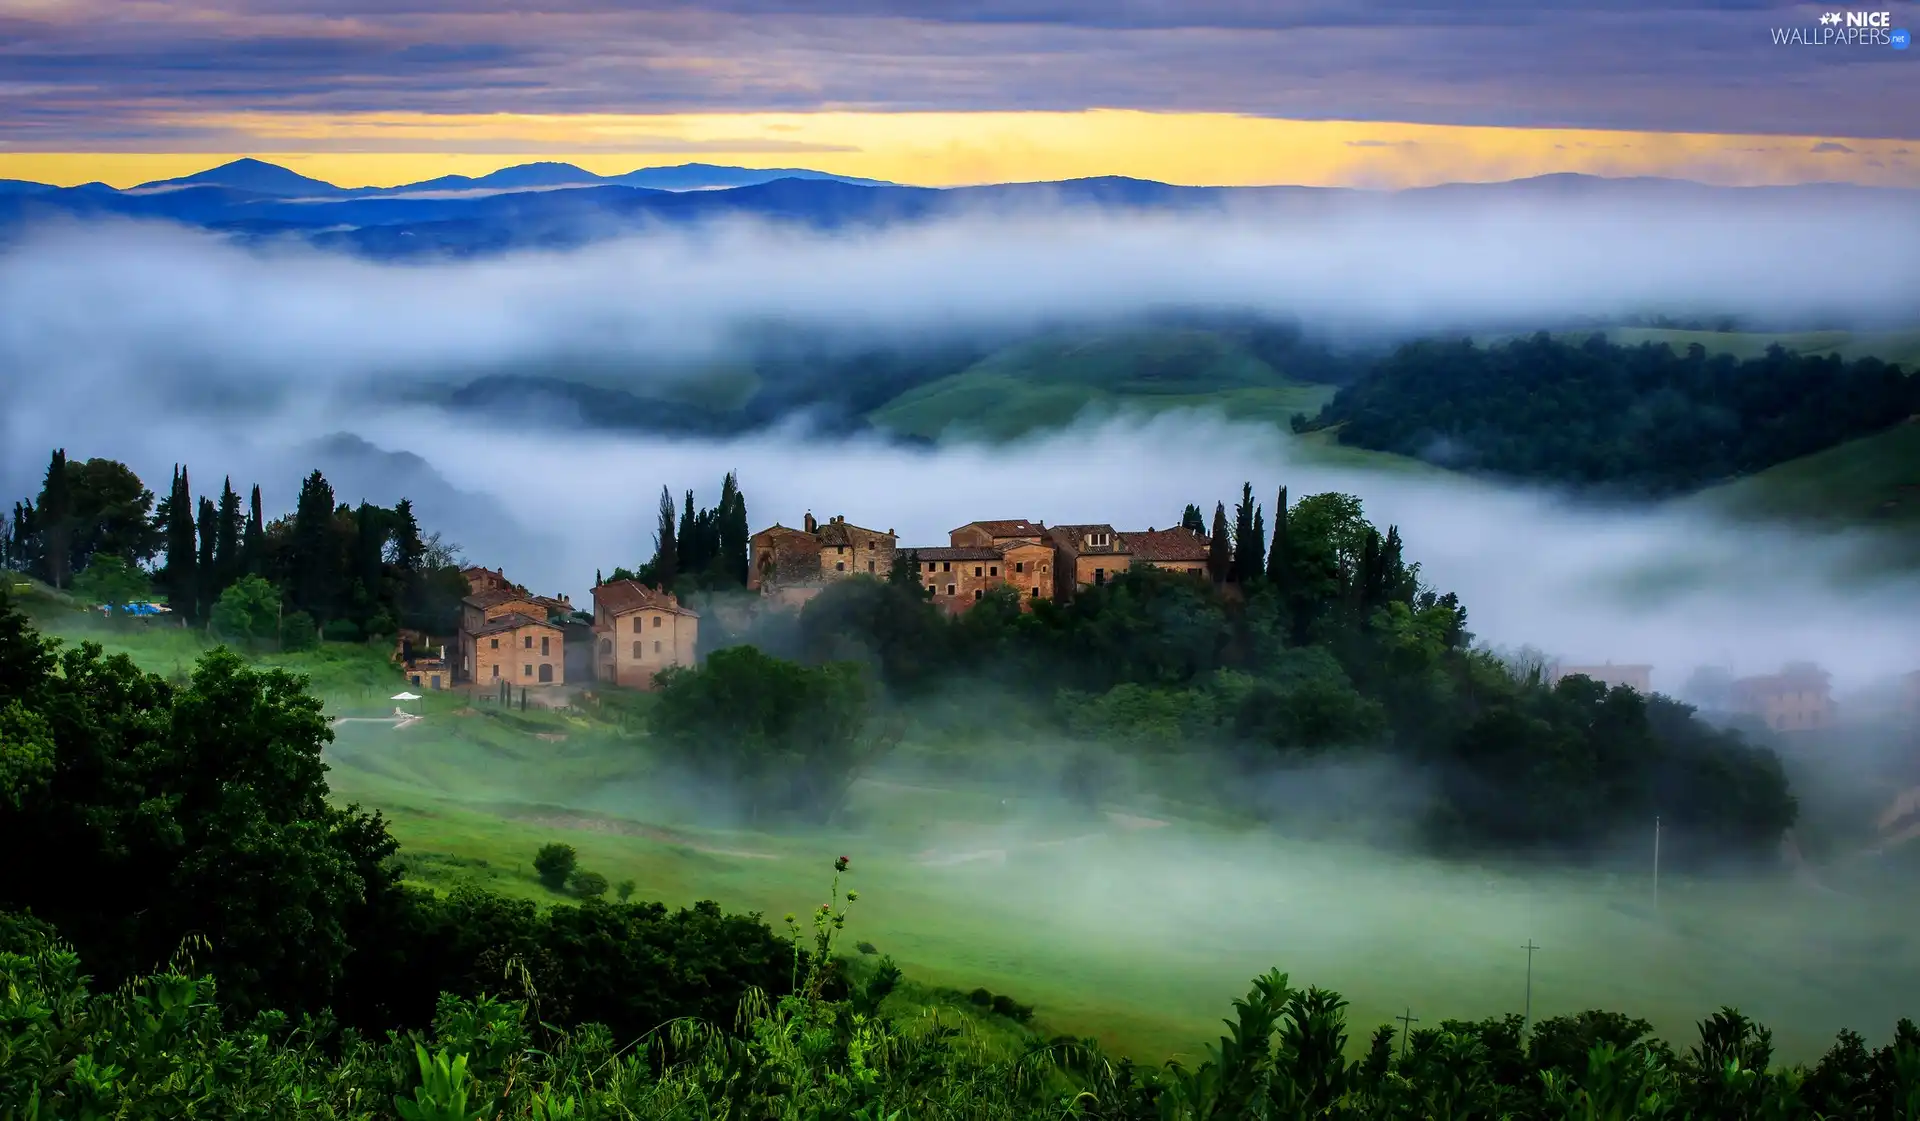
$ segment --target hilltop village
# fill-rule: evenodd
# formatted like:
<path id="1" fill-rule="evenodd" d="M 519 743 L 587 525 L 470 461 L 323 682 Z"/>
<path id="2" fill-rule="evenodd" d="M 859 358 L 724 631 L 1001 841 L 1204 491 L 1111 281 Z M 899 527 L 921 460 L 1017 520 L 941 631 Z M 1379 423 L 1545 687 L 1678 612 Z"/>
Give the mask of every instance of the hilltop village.
<path id="1" fill-rule="evenodd" d="M 1109 524 L 1053 524 L 1021 518 L 974 521 L 950 531 L 947 543 L 902 547 L 894 530 L 862 527 L 837 514 L 821 522 L 808 512 L 797 528 L 776 523 L 750 535 L 747 587 L 767 610 L 798 610 L 835 582 L 855 577 L 893 579 L 897 565 L 910 564 L 929 601 L 950 614 L 962 613 L 998 587 L 1009 586 L 1025 601 L 1067 602 L 1081 589 L 1102 585 L 1135 565 L 1208 578 L 1215 555 L 1209 536 L 1189 528 L 1120 530 Z M 625 578 L 594 586 L 591 612 L 578 612 L 568 598 L 536 595 L 509 580 L 503 571 L 471 566 L 461 573 L 470 583 L 455 643 L 433 653 L 404 636 L 396 653 L 413 685 L 431 689 L 518 690 L 535 704 L 563 703 L 566 689 L 596 684 L 652 689 L 655 675 L 671 667 L 694 665 L 700 656 L 701 613 L 668 592 Z M 1710 693 L 1711 708 L 1758 718 L 1777 732 L 1829 729 L 1839 718 L 1829 673 L 1810 663 L 1791 663 L 1776 673 L 1736 678 L 1708 667 L 1694 674 L 1693 685 Z M 1573 674 L 1650 694 L 1653 666 L 1644 664 L 1555 664 L 1543 668 L 1549 685 Z M 1903 707 L 1920 717 L 1920 671 L 1903 677 Z"/>

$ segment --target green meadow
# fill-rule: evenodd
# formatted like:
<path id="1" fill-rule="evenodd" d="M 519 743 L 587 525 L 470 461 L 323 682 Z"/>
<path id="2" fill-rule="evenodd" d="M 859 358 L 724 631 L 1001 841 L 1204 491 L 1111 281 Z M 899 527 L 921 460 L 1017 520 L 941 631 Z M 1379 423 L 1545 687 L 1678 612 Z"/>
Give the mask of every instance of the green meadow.
<path id="1" fill-rule="evenodd" d="M 816 829 L 752 829 L 739 824 L 720 795 L 691 789 L 650 754 L 642 727 L 645 697 L 613 697 L 591 716 L 470 703 L 449 693 L 406 704 L 425 718 L 402 727 L 361 719 L 340 723 L 326 755 L 335 798 L 379 809 L 390 818 L 410 880 L 444 891 L 466 882 L 538 901 L 561 901 L 536 883 L 530 861 L 540 845 L 561 840 L 579 850 L 581 867 L 636 884 L 635 896 L 680 905 L 707 898 L 778 921 L 821 902 L 836 855 L 853 859 L 849 883 L 862 893 L 847 935 L 896 958 L 912 983 L 902 1000 L 953 1004 L 978 985 L 1039 1008 L 1033 1030 L 1095 1036 L 1118 1051 L 1149 1060 L 1198 1052 L 1248 978 L 1273 965 L 1348 996 L 1356 1032 L 1409 1011 L 1424 1022 L 1520 1012 L 1528 1000 L 1525 942 L 1536 942 L 1530 1006 L 1537 1017 L 1603 1007 L 1646 1017 L 1671 1038 L 1690 1038 L 1695 1020 L 1728 1003 L 1773 1025 L 1786 1058 L 1811 1058 L 1844 1026 L 1882 1036 L 1920 990 L 1920 908 L 1907 893 L 1879 893 L 1866 869 L 1824 871 L 1825 882 L 1663 877 L 1657 909 L 1648 868 L 1580 871 L 1469 866 L 1329 841 L 1293 840 L 1143 793 L 1088 811 L 1053 797 L 1043 782 L 971 778 L 953 768 L 954 747 L 908 743 L 860 783 L 836 823 Z M 305 675 L 339 716 L 390 714 L 403 683 L 379 649 L 331 644 L 316 652 L 258 659 Z M 115 630 L 64 618 L 49 633 L 98 641 L 159 673 L 188 667 L 202 645 L 180 630 Z M 977 744 L 984 774 L 1045 757 L 1046 744 Z"/>

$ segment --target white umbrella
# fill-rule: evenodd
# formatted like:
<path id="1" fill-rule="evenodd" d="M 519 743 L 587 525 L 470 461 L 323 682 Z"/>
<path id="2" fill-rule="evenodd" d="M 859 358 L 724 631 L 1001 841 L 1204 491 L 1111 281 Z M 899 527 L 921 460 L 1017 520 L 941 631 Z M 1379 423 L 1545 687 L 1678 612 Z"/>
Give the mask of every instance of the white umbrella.
<path id="1" fill-rule="evenodd" d="M 421 695 L 404 691 L 389 698 L 396 701 L 419 701 L 423 699 Z"/>

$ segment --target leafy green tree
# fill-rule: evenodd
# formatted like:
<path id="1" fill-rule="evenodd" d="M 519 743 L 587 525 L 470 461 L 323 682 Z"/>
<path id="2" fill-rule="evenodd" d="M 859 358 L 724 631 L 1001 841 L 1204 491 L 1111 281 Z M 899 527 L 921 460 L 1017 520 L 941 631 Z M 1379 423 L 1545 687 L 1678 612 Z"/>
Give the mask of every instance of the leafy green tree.
<path id="1" fill-rule="evenodd" d="M 869 727 L 871 688 L 859 666 L 841 661 L 810 667 L 772 657 L 749 645 L 717 651 L 699 668 L 675 667 L 663 672 L 651 717 L 654 736 L 689 765 L 735 782 L 747 797 L 750 818 L 764 811 L 794 811 L 822 821 L 837 811 L 852 781 L 881 746 Z"/>
<path id="2" fill-rule="evenodd" d="M 151 582 L 146 572 L 116 555 L 97 555 L 74 582 L 74 592 L 82 601 L 107 608 L 116 613 L 122 613 L 129 604 L 145 602 L 152 596 Z"/>
<path id="3" fill-rule="evenodd" d="M 246 575 L 224 590 L 211 615 L 214 634 L 224 640 L 235 641 L 251 646 L 273 639 L 277 634 L 280 622 L 281 600 L 279 590 L 258 575 Z"/>
<path id="4" fill-rule="evenodd" d="M 563 890 L 574 873 L 577 863 L 577 854 L 572 846 L 560 843 L 544 845 L 537 853 L 533 863 L 540 882 L 550 890 L 557 892 Z"/>
<path id="5" fill-rule="evenodd" d="M 615 887 L 615 892 L 620 902 L 624 903 L 628 901 L 638 886 L 633 880 L 627 879 L 619 882 Z"/>
<path id="6" fill-rule="evenodd" d="M 583 898 L 592 899 L 605 895 L 609 888 L 609 882 L 603 874 L 590 871 L 575 871 L 569 879 L 569 885 L 575 894 Z"/>
<path id="7" fill-rule="evenodd" d="M 280 647 L 283 651 L 296 652 L 314 649 L 319 640 L 320 633 L 312 616 L 304 611 L 296 611 L 282 615 L 279 630 Z"/>

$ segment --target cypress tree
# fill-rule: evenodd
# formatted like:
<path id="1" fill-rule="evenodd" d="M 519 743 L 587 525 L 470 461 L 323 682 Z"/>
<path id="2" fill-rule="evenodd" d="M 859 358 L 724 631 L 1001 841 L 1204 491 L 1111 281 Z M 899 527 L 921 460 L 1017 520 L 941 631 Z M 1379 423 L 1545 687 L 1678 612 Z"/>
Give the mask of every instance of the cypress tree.
<path id="1" fill-rule="evenodd" d="M 33 501 L 15 502 L 13 511 L 8 566 L 20 572 L 32 572 L 37 565 L 38 541 L 37 512 Z"/>
<path id="2" fill-rule="evenodd" d="M 397 605 L 392 604 L 388 592 L 385 567 L 385 553 L 390 531 L 388 511 L 370 504 L 363 500 L 354 513 L 354 552 L 353 577 L 361 590 L 360 606 L 364 612 L 363 624 L 391 606 L 395 608 L 389 615 L 397 614 Z"/>
<path id="3" fill-rule="evenodd" d="M 217 508 L 212 500 L 202 495 L 198 500 L 198 516 L 197 520 L 198 542 L 196 569 L 198 580 L 196 591 L 196 622 L 204 621 L 210 614 L 212 606 L 220 591 L 217 585 L 218 574 L 216 565 L 218 529 Z"/>
<path id="4" fill-rule="evenodd" d="M 331 618 L 338 591 L 338 559 L 334 531 L 335 503 L 332 489 L 320 471 L 314 470 L 303 483 L 297 503 L 289 545 L 288 565 L 294 609 L 305 611 L 320 624 Z"/>
<path id="5" fill-rule="evenodd" d="M 250 510 L 242 542 L 242 573 L 246 575 L 264 575 L 264 530 L 260 487 L 256 483 L 251 489 Z"/>
<path id="6" fill-rule="evenodd" d="M 677 539 L 677 572 L 684 574 L 690 574 L 698 571 L 701 566 L 697 554 L 698 545 L 693 491 L 689 488 L 685 493 L 684 507 L 681 515 Z"/>
<path id="7" fill-rule="evenodd" d="M 424 575 L 427 547 L 420 531 L 420 526 L 409 499 L 403 498 L 397 504 L 393 512 L 391 535 L 395 548 L 395 563 L 405 578 L 410 582 Z"/>
<path id="8" fill-rule="evenodd" d="M 230 476 L 224 480 L 217 512 L 217 529 L 214 568 L 216 575 L 213 593 L 213 600 L 244 573 L 241 539 L 245 526 L 238 493 L 232 489 Z"/>
<path id="9" fill-rule="evenodd" d="M 1266 570 L 1268 583 L 1284 591 L 1289 581 L 1289 570 L 1291 562 L 1288 522 L 1289 518 L 1289 502 L 1288 489 L 1284 485 L 1278 490 L 1272 546 L 1268 554 Z"/>
<path id="10" fill-rule="evenodd" d="M 1386 580 L 1383 564 L 1382 539 L 1376 530 L 1369 526 L 1363 547 L 1358 582 L 1359 600 L 1368 613 L 1382 601 Z"/>
<path id="11" fill-rule="evenodd" d="M 1208 571 L 1215 584 L 1224 584 L 1232 574 L 1232 556 L 1229 532 L 1224 504 L 1217 502 L 1209 544 Z"/>
<path id="12" fill-rule="evenodd" d="M 71 583 L 71 557 L 73 530 L 73 505 L 71 485 L 64 449 L 57 449 L 52 454 L 39 500 L 36 516 L 40 535 L 41 577 L 56 588 L 64 588 Z"/>
<path id="13" fill-rule="evenodd" d="M 723 483 L 721 502 L 717 512 L 718 550 L 723 563 L 723 573 L 733 583 L 744 587 L 748 574 L 748 549 L 750 532 L 744 496 L 739 488 L 736 473 L 729 471 Z"/>
<path id="14" fill-rule="evenodd" d="M 657 584 L 662 590 L 672 590 L 678 578 L 681 546 L 675 525 L 676 517 L 675 504 L 667 487 L 663 485 L 658 503 L 655 539 L 654 573 Z"/>
<path id="15" fill-rule="evenodd" d="M 1262 574 L 1264 567 L 1264 544 L 1260 512 L 1254 501 L 1250 482 L 1243 484 L 1243 495 L 1235 510 L 1233 551 L 1231 569 L 1232 580 L 1244 584 L 1250 583 Z"/>
<path id="16" fill-rule="evenodd" d="M 166 545 L 167 557 L 165 576 L 169 605 L 174 614 L 184 622 L 190 623 L 199 613 L 198 593 L 199 589 L 196 530 L 188 469 L 181 465 L 176 471 L 166 507 Z"/>
<path id="17" fill-rule="evenodd" d="M 1204 515 L 1198 506 L 1190 503 L 1186 506 L 1181 522 L 1181 528 L 1203 538 L 1207 535 L 1207 525 Z"/>

